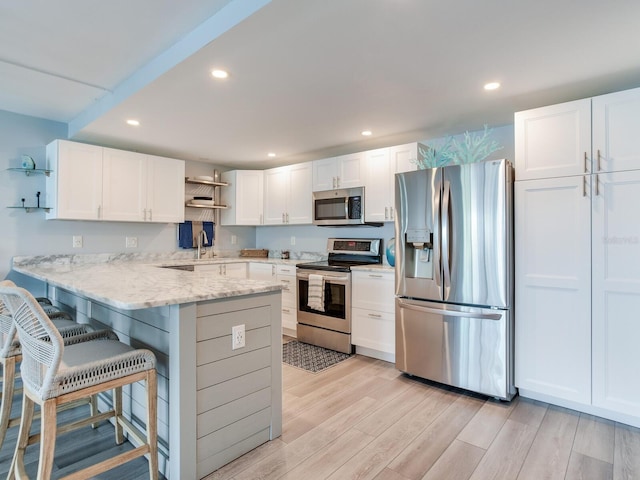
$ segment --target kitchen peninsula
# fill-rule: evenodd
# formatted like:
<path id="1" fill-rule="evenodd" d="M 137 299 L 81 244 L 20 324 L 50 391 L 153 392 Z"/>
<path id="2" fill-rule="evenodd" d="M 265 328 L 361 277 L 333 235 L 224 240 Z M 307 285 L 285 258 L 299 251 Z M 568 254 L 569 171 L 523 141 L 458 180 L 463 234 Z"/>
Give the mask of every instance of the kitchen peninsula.
<path id="1" fill-rule="evenodd" d="M 132 262 L 117 255 L 15 257 L 13 271 L 45 282 L 47 294 L 58 305 L 75 315 L 79 322 L 114 330 L 121 340 L 138 348 L 148 348 L 156 354 L 158 369 L 158 423 L 160 472 L 170 479 L 202 478 L 226 463 L 269 440 L 280 436 L 282 426 L 281 316 L 281 285 L 273 282 L 215 276 L 205 271 L 187 271 L 168 268 L 158 259 Z M 144 428 L 138 419 L 145 419 L 143 386 L 135 384 L 125 395 L 125 410 L 133 422 Z M 232 350 L 231 329 L 237 325 L 245 325 L 247 346 Z"/>

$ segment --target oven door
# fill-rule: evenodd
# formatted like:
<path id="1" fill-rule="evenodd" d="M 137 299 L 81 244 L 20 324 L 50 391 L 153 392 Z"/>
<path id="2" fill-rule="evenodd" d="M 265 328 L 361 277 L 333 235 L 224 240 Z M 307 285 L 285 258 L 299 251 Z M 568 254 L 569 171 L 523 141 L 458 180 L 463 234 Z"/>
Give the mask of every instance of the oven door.
<path id="1" fill-rule="evenodd" d="M 333 272 L 297 269 L 297 322 L 303 324 L 345 333 L 351 333 L 351 281 L 349 272 Z M 313 309 L 308 306 L 308 279 L 310 273 L 324 276 L 324 312 Z"/>

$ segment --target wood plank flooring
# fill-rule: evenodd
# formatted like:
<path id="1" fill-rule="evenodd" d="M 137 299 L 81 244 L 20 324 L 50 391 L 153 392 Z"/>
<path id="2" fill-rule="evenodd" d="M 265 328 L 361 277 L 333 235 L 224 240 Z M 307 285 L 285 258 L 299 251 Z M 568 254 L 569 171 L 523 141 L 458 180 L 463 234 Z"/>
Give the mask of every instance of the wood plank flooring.
<path id="1" fill-rule="evenodd" d="M 210 475 L 207 480 L 297 479 L 316 480 L 374 479 L 379 480 L 465 480 L 508 479 L 627 480 L 640 479 L 640 429 L 554 406 L 519 398 L 508 404 L 411 378 L 401 374 L 389 363 L 361 356 L 356 356 L 316 375 L 283 364 L 284 422 L 282 436 L 259 447 Z M 131 446 L 128 442 L 119 447 L 114 444 L 112 426 L 104 424 L 96 430 L 88 428 L 60 437 L 56 452 L 54 479 L 94 461 Z M 97 477 L 106 480 L 139 480 L 148 478 L 146 460 L 138 459 L 130 464 Z M 10 429 L 0 453 L 0 477 L 5 478 L 11 458 L 17 431 Z M 37 447 L 29 447 L 27 454 L 27 472 L 34 478 L 37 459 Z M 59 416 L 68 419 L 83 413 L 71 411 Z M 17 400 L 13 412 L 20 411 Z"/>
<path id="2" fill-rule="evenodd" d="M 559 407 L 517 397 L 510 404 L 403 376 L 389 363 L 361 356 L 354 357 L 316 375 L 283 364 L 284 402 L 282 437 L 259 447 L 208 476 L 207 480 L 293 479 L 316 480 L 374 479 L 379 480 L 466 480 L 508 479 L 625 480 L 640 479 L 640 429 L 631 427 Z"/>

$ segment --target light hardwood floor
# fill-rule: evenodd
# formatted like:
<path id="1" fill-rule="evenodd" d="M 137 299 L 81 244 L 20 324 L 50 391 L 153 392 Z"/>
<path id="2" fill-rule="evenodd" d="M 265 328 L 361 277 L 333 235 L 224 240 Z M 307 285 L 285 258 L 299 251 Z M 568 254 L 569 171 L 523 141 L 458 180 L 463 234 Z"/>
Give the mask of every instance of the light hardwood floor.
<path id="1" fill-rule="evenodd" d="M 206 480 L 306 479 L 325 479 L 337 480 L 354 479 L 399 480 L 416 479 L 440 480 L 531 479 L 640 479 L 640 430 L 599 418 L 558 407 L 517 397 L 510 404 L 412 379 L 399 373 L 392 364 L 361 356 L 355 356 L 323 372 L 314 375 L 284 364 L 284 421 L 282 437 L 261 446 L 213 473 Z"/>
<path id="2" fill-rule="evenodd" d="M 392 364 L 360 356 L 355 356 L 317 375 L 284 365 L 284 425 L 282 437 L 261 446 L 210 475 L 207 480 L 304 479 L 365 479 L 388 480 L 426 479 L 430 480 L 541 479 L 627 480 L 640 479 L 640 430 L 566 409 L 518 398 L 509 404 L 415 380 L 400 374 Z M 127 442 L 118 448 L 113 442 L 113 427 L 103 424 L 96 431 L 89 428 L 61 437 L 57 446 L 54 478 L 78 469 L 85 464 L 131 447 Z M 146 459 L 140 459 L 98 477 L 105 480 L 148 479 Z M 0 453 L 0 477 L 5 478 L 18 429 L 11 429 Z M 33 476 L 37 461 L 37 447 L 27 449 L 27 470 Z M 66 419 L 80 413 L 64 412 Z M 19 396 L 13 410 L 19 412 Z"/>

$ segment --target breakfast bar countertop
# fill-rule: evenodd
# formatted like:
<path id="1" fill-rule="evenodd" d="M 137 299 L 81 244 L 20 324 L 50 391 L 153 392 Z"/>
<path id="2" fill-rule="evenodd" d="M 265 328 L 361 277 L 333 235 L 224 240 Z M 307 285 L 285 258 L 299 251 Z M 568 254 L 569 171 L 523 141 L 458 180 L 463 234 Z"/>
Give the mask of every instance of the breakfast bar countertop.
<path id="1" fill-rule="evenodd" d="M 282 290 L 282 285 L 277 282 L 237 278 L 215 275 L 208 271 L 184 271 L 161 267 L 181 263 L 173 261 L 166 262 L 158 261 L 148 263 L 132 261 L 76 262 L 65 261 L 66 256 L 59 256 L 55 261 L 42 259 L 38 262 L 36 257 L 14 259 L 13 270 L 45 282 L 52 286 L 60 287 L 99 302 L 126 310 L 195 302 Z M 215 263 L 231 262 L 236 259 L 226 258 Z"/>

